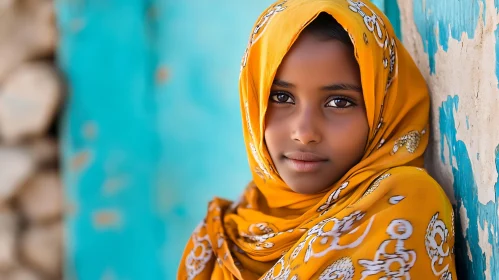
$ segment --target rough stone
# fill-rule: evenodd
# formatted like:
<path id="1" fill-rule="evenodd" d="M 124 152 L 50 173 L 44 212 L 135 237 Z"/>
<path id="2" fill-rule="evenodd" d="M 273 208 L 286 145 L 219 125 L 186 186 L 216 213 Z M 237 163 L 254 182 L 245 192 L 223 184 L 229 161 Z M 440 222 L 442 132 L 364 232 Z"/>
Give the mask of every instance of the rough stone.
<path id="1" fill-rule="evenodd" d="M 33 58 L 47 56 L 53 54 L 55 50 L 57 42 L 57 31 L 55 22 L 54 1 L 26 0 L 21 1 L 7 0 L 0 0 L 0 82 L 4 79 L 7 74 L 18 65 L 23 62 Z"/>
<path id="2" fill-rule="evenodd" d="M 50 226 L 33 226 L 29 227 L 22 237 L 20 247 L 21 255 L 28 265 L 52 277 L 55 277 L 61 273 L 62 261 L 62 242 L 63 239 L 62 224 L 58 223 Z"/>
<path id="3" fill-rule="evenodd" d="M 0 147 L 0 206 L 10 200 L 19 190 L 22 186 L 32 175 L 35 169 L 35 165 L 32 157 L 23 149 L 10 147 Z"/>
<path id="4" fill-rule="evenodd" d="M 30 223 L 42 223 L 55 220 L 62 217 L 63 209 L 63 199 L 61 179 L 59 174 L 55 171 L 43 171 L 43 172 L 36 174 L 21 190 L 18 197 L 19 205 L 22 213 L 23 213 Z"/>
<path id="5" fill-rule="evenodd" d="M 59 147 L 57 142 L 54 138 L 48 137 L 39 138 L 35 139 L 27 145 L 27 149 L 29 153 L 33 158 L 36 164 L 39 168 L 50 167 L 54 167 L 58 165 L 59 159 Z"/>
<path id="6" fill-rule="evenodd" d="M 28 137 L 37 136 L 39 137 L 44 134 L 52 122 L 56 114 L 62 98 L 62 83 L 54 66 L 48 63 L 42 62 L 31 62 L 22 65 L 9 75 L 0 89 L 0 137 L 7 143 L 16 143 Z"/>
<path id="7" fill-rule="evenodd" d="M 5 279 L 8 280 L 42 280 L 42 277 L 40 276 L 30 269 L 22 267 L 15 269 L 7 275 Z"/>
<path id="8" fill-rule="evenodd" d="M 4 207 L 0 209 L 0 271 L 4 272 L 9 270 L 17 264 L 16 244 L 17 226 L 17 217 L 15 213 L 9 208 Z"/>

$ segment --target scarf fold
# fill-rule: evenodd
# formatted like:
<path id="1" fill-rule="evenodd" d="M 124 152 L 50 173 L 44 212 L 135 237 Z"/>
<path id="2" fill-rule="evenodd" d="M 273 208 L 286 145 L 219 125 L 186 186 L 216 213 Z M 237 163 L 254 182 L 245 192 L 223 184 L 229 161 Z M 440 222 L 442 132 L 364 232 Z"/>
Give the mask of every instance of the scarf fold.
<path id="1" fill-rule="evenodd" d="M 179 267 L 178 279 L 411 279 L 456 279 L 454 260 L 454 217 L 452 207 L 442 189 L 423 169 L 423 155 L 428 142 L 429 97 L 425 81 L 408 53 L 397 38 L 387 18 L 371 2 L 352 0 L 280 0 L 263 12 L 255 25 L 242 61 L 240 80 L 240 95 L 244 137 L 253 179 L 237 202 L 233 202 L 217 198 L 210 202 L 206 218 L 199 224 L 188 242 Z M 305 27 L 322 12 L 332 15 L 348 32 L 354 45 L 355 55 L 359 66 L 369 129 L 369 139 L 365 154 L 361 161 L 325 192 L 311 195 L 295 193 L 282 180 L 276 171 L 264 142 L 265 118 L 270 89 L 276 72 L 282 60 Z"/>

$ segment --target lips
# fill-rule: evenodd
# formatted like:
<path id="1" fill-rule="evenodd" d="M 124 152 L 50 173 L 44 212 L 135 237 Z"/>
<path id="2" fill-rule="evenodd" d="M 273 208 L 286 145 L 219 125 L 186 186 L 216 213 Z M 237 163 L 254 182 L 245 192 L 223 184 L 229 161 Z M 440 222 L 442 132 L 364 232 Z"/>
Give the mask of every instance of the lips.
<path id="1" fill-rule="evenodd" d="M 309 172 L 314 172 L 321 168 L 321 167 L 328 159 L 322 156 L 318 155 L 314 153 L 306 152 L 293 152 L 284 154 L 285 160 L 289 167 L 296 172 L 306 173 Z"/>

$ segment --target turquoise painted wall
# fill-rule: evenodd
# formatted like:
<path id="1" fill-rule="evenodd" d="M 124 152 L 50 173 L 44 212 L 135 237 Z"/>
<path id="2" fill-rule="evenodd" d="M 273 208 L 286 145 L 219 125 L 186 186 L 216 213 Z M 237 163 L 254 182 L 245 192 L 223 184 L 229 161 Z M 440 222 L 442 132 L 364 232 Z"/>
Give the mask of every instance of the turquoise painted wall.
<path id="1" fill-rule="evenodd" d="M 457 235 L 456 240 L 456 254 L 459 279 L 499 279 L 499 118 L 497 114 L 499 109 L 498 68 L 499 44 L 498 14 L 499 0 L 471 0 L 453 1 L 431 0 L 399 0 L 403 40 L 425 75 L 432 93 L 433 107 L 433 140 L 428 155 L 429 168 L 438 181 L 445 187 L 455 206 Z"/>
<path id="2" fill-rule="evenodd" d="M 71 210 L 66 219 L 66 278 L 83 280 L 108 279 L 174 279 L 181 254 L 189 235 L 205 213 L 207 202 L 216 195 L 235 199 L 250 178 L 242 137 L 237 84 L 241 58 L 254 20 L 271 1 L 146 1 L 142 0 L 96 1 L 80 0 L 70 1 L 58 0 L 57 7 L 61 38 L 58 57 L 59 63 L 67 77 L 70 94 L 63 123 L 63 148 L 66 197 Z"/>
<path id="3" fill-rule="evenodd" d="M 62 125 L 63 167 L 67 205 L 65 279 L 91 280 L 102 279 L 134 280 L 139 279 L 174 279 L 183 248 L 192 230 L 205 214 L 207 202 L 216 195 L 235 199 L 250 178 L 242 137 L 237 83 L 241 58 L 253 23 L 271 0 L 234 1 L 213 0 L 205 1 L 109 0 L 105 1 L 75 0 L 56 0 L 60 35 L 58 61 L 67 79 L 69 92 Z"/>

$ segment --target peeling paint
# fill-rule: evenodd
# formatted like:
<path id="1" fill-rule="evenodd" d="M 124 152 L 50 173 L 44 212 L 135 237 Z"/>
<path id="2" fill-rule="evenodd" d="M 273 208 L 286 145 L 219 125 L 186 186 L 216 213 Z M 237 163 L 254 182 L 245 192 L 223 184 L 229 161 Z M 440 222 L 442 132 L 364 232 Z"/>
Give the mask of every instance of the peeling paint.
<path id="1" fill-rule="evenodd" d="M 91 151 L 87 150 L 85 150 L 75 154 L 72 158 L 71 166 L 71 170 L 74 172 L 78 172 L 83 170 L 84 169 L 89 165 L 91 161 L 92 155 Z"/>
<path id="2" fill-rule="evenodd" d="M 128 180 L 125 175 L 120 177 L 115 177 L 107 178 L 104 183 L 103 186 L 103 194 L 107 196 L 115 195 L 121 191 L 127 185 L 128 181 Z"/>
<path id="3" fill-rule="evenodd" d="M 419 31 L 424 40 L 424 49 L 426 53 L 431 54 L 428 56 L 431 73 L 435 74 L 435 61 L 434 56 L 440 47 L 446 52 L 448 49 L 448 43 L 449 37 L 459 40 L 463 32 L 472 38 L 474 35 L 474 28 L 477 24 L 479 18 L 480 8 L 478 1 L 425 1 L 421 0 L 409 1 L 401 4 L 399 0 L 399 5 L 408 6 L 411 1 L 413 4 L 414 14 L 422 16 L 418 20 L 435 23 L 434 25 L 425 25 L 426 28 L 420 28 Z M 459 11 L 462 16 L 457 16 L 453 11 Z M 438 36 L 433 35 L 438 28 Z"/>
<path id="4" fill-rule="evenodd" d="M 459 207 L 459 212 L 461 223 L 461 229 L 463 233 L 467 233 L 466 232 L 469 227 L 469 220 L 466 209 L 462 204 L 460 208 Z"/>
<path id="5" fill-rule="evenodd" d="M 461 203 L 461 205 L 459 208 L 459 215 L 461 227 L 461 232 L 463 233 L 464 237 L 465 239 L 466 237 L 466 233 L 469 227 L 469 221 L 470 223 L 467 213 L 466 208 Z M 473 256 L 472 256 L 470 247 L 468 242 L 466 240 L 466 249 L 467 255 L 470 261 L 472 262 L 473 260 Z"/>
<path id="6" fill-rule="evenodd" d="M 119 228 L 122 224 L 122 217 L 121 212 L 115 209 L 109 209 L 105 210 L 100 210 L 95 212 L 93 216 L 93 224 L 96 229 L 100 229 Z"/>
<path id="7" fill-rule="evenodd" d="M 456 224 L 458 230 L 456 234 L 456 258 L 459 277 L 465 279 L 496 279 L 499 275 L 499 246 L 497 240 L 499 224 L 499 164 L 498 160 L 499 126 L 499 100 L 497 60 L 491 59 L 491 55 L 499 58 L 499 49 L 497 40 L 499 17 L 497 9 L 499 5 L 498 0 L 447 1 L 399 0 L 403 39 L 405 45 L 413 56 L 427 81 L 431 92 L 432 102 L 432 133 L 430 145 L 427 155 L 428 169 L 446 190 L 460 214 Z"/>
<path id="8" fill-rule="evenodd" d="M 485 272 L 484 270 L 485 278 L 487 280 L 492 280 L 491 267 L 491 261 L 493 249 L 492 247 L 492 243 L 490 243 L 491 239 L 489 237 L 489 229 L 488 224 L 485 220 L 483 229 L 482 227 L 478 222 L 479 240 L 479 245 L 483 253 L 483 255 L 485 259 Z"/>
<path id="9" fill-rule="evenodd" d="M 161 67 L 159 67 L 156 72 L 156 83 L 159 84 L 163 84 L 167 82 L 170 76 L 169 70 L 167 67 L 163 66 Z"/>
<path id="10" fill-rule="evenodd" d="M 90 121 L 85 124 L 84 123 L 83 132 L 83 136 L 88 140 L 92 140 L 96 139 L 98 131 L 98 128 L 96 123 Z"/>

